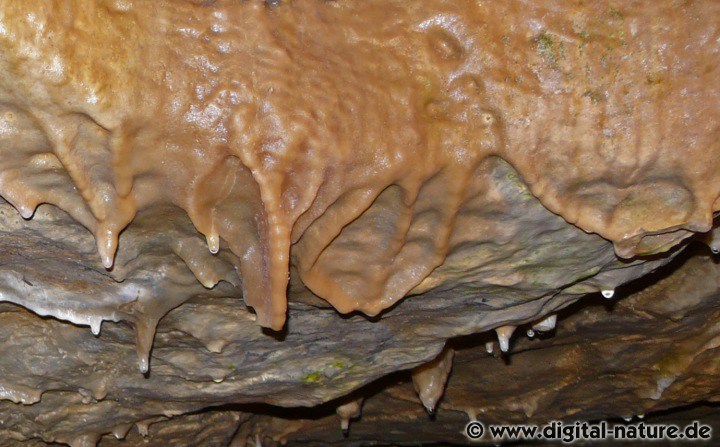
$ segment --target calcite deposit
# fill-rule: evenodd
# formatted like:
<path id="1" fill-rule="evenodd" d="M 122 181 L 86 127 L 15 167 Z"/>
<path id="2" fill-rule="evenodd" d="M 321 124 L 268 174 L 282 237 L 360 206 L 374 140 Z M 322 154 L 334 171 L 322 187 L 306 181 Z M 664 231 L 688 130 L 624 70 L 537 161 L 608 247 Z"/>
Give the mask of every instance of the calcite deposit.
<path id="1" fill-rule="evenodd" d="M 558 314 L 587 295 L 615 300 L 629 295 L 625 285 L 668 264 L 694 239 L 720 251 L 714 219 L 720 205 L 720 2 L 681 2 L 410 0 L 0 0 L 0 334 L 0 440 L 8 445 L 61 443 L 73 446 L 121 445 L 259 445 L 281 441 L 324 444 L 303 421 L 332 419 L 338 442 L 411 442 L 419 439 L 382 438 L 384 431 L 343 439 L 338 418 L 351 437 L 376 403 L 415 389 L 427 410 L 466 411 L 478 416 L 492 407 L 498 420 L 508 420 L 529 386 L 558 388 L 536 378 L 575 368 L 572 380 L 588 380 L 596 373 L 589 358 L 568 354 L 563 364 L 553 361 L 553 336 L 566 328 Z M 686 358 L 655 380 L 653 412 L 713 399 L 717 366 L 712 361 L 697 369 Z M 668 315 L 676 330 L 649 323 L 632 330 L 665 331 L 667 345 L 689 337 L 689 318 L 707 318 L 718 294 L 705 290 L 660 301 L 638 300 L 637 315 Z M 618 402 L 581 394 L 557 396 L 542 408 L 546 418 L 616 417 Z M 683 372 L 697 375 L 702 392 L 667 399 L 665 392 Z M 494 394 L 462 380 L 463 374 L 511 381 Z M 646 389 L 631 375 L 607 383 L 617 389 Z M 521 375 L 485 351 L 531 365 Z M 631 353 L 639 339 L 622 333 L 612 342 Z M 581 351 L 587 341 L 578 333 L 557 344 Z M 687 345 L 687 352 L 712 352 L 714 341 Z M 716 279 L 708 260 L 687 262 Z M 523 351 L 528 343 L 543 343 L 537 358 Z M 620 312 L 607 314 L 607 325 L 628 317 Z M 469 335 L 480 349 L 458 349 Z M 639 394 L 625 406 L 639 408 L 646 396 Z M 413 393 L 413 411 L 423 410 Z"/>
<path id="2" fill-rule="evenodd" d="M 483 335 L 471 336 L 453 341 L 456 357 L 448 386 L 435 418 L 430 421 L 419 403 L 408 376 L 400 376 L 369 387 L 364 391 L 371 396 L 364 404 L 362 420 L 353 423 L 348 439 L 332 428 L 338 422 L 326 409 L 289 423 L 279 413 L 256 415 L 243 424 L 242 436 L 257 434 L 269 446 L 285 439 L 289 445 L 311 446 L 334 445 L 370 445 L 379 438 L 387 445 L 412 444 L 407 440 L 420 439 L 431 445 L 473 445 L 461 433 L 469 418 L 477 418 L 487 423 L 543 423 L 553 420 L 606 420 L 613 424 L 668 423 L 683 425 L 699 420 L 713 428 L 713 441 L 687 445 L 715 445 L 720 424 L 720 363 L 720 327 L 718 323 L 720 292 L 720 269 L 716 260 L 711 260 L 706 252 L 700 252 L 698 256 L 683 260 L 680 265 L 655 276 L 651 285 L 633 286 L 634 293 L 623 293 L 615 303 L 610 305 L 597 295 L 562 312 L 553 336 L 531 339 L 523 337 L 513 351 L 510 361 L 505 363 L 502 357 L 489 355 L 482 349 Z M 612 442 L 591 442 L 578 445 L 619 445 Z M 655 442 L 648 445 L 678 445 L 670 443 Z M 170 421 L 158 424 L 158 430 Z M 529 445 L 559 445 L 555 443 Z M 171 423 L 186 424 L 178 420 Z"/>

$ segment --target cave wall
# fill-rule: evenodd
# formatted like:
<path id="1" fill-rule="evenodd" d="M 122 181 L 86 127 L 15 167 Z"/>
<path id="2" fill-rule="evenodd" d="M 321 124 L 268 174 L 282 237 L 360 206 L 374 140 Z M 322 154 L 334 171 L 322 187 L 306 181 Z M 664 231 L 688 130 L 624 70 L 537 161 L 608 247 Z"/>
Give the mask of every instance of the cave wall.
<path id="1" fill-rule="evenodd" d="M 262 408 L 340 406 L 345 420 L 354 419 L 358 391 L 398 372 L 414 370 L 415 385 L 426 407 L 433 410 L 444 388 L 418 372 L 459 338 L 496 336 L 509 364 L 500 376 L 513 383 L 497 395 L 463 382 L 463 373 L 493 382 L 491 358 L 473 349 L 458 349 L 453 373 L 443 405 L 452 413 L 476 407 L 451 394 L 453 387 L 504 420 L 514 420 L 523 392 L 535 398 L 522 413 L 589 418 L 617 416 L 629 411 L 658 411 L 713 399 L 715 363 L 695 365 L 689 353 L 713 352 L 712 329 L 694 339 L 691 321 L 704 328 L 714 308 L 713 292 L 669 293 L 665 306 L 631 295 L 641 314 L 614 313 L 607 318 L 619 326 L 557 329 L 574 351 L 553 353 L 553 339 L 542 337 L 542 349 L 523 348 L 518 334 L 532 327 L 550 333 L 558 313 L 588 296 L 612 298 L 628 283 L 672 262 L 694 239 L 720 250 L 712 220 L 720 207 L 718 128 L 720 4 L 709 1 L 610 2 L 366 1 L 0 0 L 0 312 L 3 354 L 0 405 L 3 442 L 91 445 L 138 431 L 161 443 L 192 437 L 207 444 L 243 443 L 263 434 L 300 443 L 331 442 L 314 434 L 324 422 L 321 407 L 307 426 Z M 554 395 L 556 384 L 516 377 L 514 364 L 543 364 L 539 373 L 579 381 L 600 373 L 592 362 L 607 355 L 593 331 L 608 331 L 618 359 L 636 360 L 635 344 L 648 348 L 646 368 L 659 362 L 650 346 L 681 344 L 683 363 L 658 378 L 637 364 L 583 389 L 606 394 L 626 386 L 636 394 L 632 401 L 594 401 L 593 396 Z M 687 373 L 700 389 L 645 406 L 646 393 Z M 666 315 L 676 327 L 655 345 L 640 336 L 669 330 L 640 315 Z M 407 384 L 378 391 L 379 402 L 415 391 Z M 284 435 L 256 428 L 266 423 L 299 428 Z M 711 261 L 688 261 L 714 279 Z"/>

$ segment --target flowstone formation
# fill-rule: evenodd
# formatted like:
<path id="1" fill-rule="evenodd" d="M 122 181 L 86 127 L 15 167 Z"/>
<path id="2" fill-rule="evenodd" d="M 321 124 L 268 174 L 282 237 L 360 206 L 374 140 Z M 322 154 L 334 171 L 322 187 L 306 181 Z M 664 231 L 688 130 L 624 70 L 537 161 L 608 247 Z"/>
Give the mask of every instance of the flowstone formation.
<path id="1" fill-rule="evenodd" d="M 609 2 L 374 1 L 7 0 L 0 2 L 0 267 L 1 370 L 0 439 L 9 443 L 63 443 L 78 447 L 108 443 L 138 430 L 160 444 L 219 445 L 268 442 L 249 422 L 268 405 L 295 408 L 283 421 L 287 428 L 309 408 L 331 402 L 346 432 L 368 404 L 363 386 L 399 371 L 409 371 L 426 410 L 436 411 L 446 384 L 452 387 L 454 338 L 493 331 L 505 356 L 521 334 L 544 337 L 556 328 L 557 312 L 589 294 L 613 298 L 615 289 L 668 263 L 694 238 L 720 250 L 712 222 L 720 206 L 720 37 L 720 3 L 662 1 L 623 5 Z M 495 339 L 486 338 L 483 348 L 495 353 Z"/>

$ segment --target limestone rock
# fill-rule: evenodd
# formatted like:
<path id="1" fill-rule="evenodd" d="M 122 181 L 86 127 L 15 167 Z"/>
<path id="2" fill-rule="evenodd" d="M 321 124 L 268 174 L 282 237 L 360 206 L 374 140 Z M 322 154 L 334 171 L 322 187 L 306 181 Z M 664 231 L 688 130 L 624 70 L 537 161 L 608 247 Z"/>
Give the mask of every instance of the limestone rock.
<path id="1" fill-rule="evenodd" d="M 619 5 L 603 0 L 585 3 L 373 0 L 364 1 L 106 0 L 0 1 L 0 350 L 0 442 L 9 445 L 235 445 L 360 443 L 380 440 L 458 442 L 458 425 L 466 413 L 500 421 L 538 421 L 549 418 L 603 418 L 652 413 L 713 399 L 717 392 L 716 330 L 717 266 L 699 254 L 668 279 L 635 293 L 626 285 L 674 261 L 694 238 L 718 250 L 715 219 L 720 208 L 719 67 L 720 3 L 664 0 Z M 407 380 L 410 371 L 435 360 L 447 344 L 459 353 L 436 422 L 428 423 Z M 365 398 L 364 415 L 345 440 L 336 428 L 338 406 L 345 420 L 356 414 L 342 405 Z M 510 327 L 522 328 L 501 358 L 466 345 L 486 347 L 496 329 L 507 342 Z M 601 295 L 614 297 L 597 308 L 582 304 Z M 532 341 L 518 336 L 534 326 L 540 332 Z M 332 435 L 322 431 L 332 416 Z"/>

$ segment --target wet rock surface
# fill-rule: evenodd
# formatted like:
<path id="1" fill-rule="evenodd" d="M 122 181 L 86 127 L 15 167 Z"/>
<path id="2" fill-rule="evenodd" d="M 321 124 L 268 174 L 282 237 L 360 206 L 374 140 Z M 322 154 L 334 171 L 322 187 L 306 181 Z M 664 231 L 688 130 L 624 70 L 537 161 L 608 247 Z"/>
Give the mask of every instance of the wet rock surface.
<path id="1" fill-rule="evenodd" d="M 269 2 L 255 1 L 43 0 L 0 4 L 0 195 L 28 219 L 40 204 L 56 205 L 93 234 L 100 262 L 108 270 L 133 254 L 123 253 L 121 235 L 142 222 L 143 216 L 170 206 L 203 235 L 209 252 L 227 251 L 245 302 L 255 310 L 259 325 L 281 331 L 286 321 L 290 275 L 343 314 L 358 311 L 374 317 L 417 289 L 465 243 L 497 241 L 519 232 L 484 216 L 495 187 L 486 167 L 495 156 L 512 165 L 531 193 L 547 208 L 580 228 L 611 240 L 619 257 L 664 253 L 694 233 L 711 231 L 714 212 L 720 210 L 718 39 L 720 6 L 714 2 L 660 1 L 619 6 L 605 0 L 584 3 L 520 1 L 516 3 L 442 0 L 424 4 L 405 0 Z M 206 287 L 223 277 L 212 257 L 192 256 L 200 247 L 173 247 Z M 146 352 L 151 331 L 164 310 L 141 303 L 130 309 Z M 171 245 L 175 237 L 152 225 L 143 227 L 147 234 Z M 90 312 L 92 323 L 121 316 Z M 513 275 L 503 271 L 500 286 L 515 285 Z"/>
<path id="2" fill-rule="evenodd" d="M 606 420 L 613 424 L 668 423 L 683 426 L 697 420 L 712 427 L 715 435 L 720 428 L 720 379 L 718 362 L 720 295 L 720 265 L 703 249 L 695 257 L 688 257 L 648 279 L 637 283 L 611 303 L 595 295 L 560 312 L 557 328 L 552 333 L 530 339 L 523 335 L 517 341 L 510 355 L 487 354 L 483 346 L 490 334 L 478 335 L 451 340 L 456 356 L 447 389 L 434 418 L 429 418 L 411 385 L 409 374 L 396 374 L 360 390 L 366 395 L 362 418 L 354 422 L 347 438 L 343 437 L 329 405 L 304 418 L 301 412 L 266 411 L 265 415 L 253 417 L 237 435 L 245 436 L 236 446 L 259 437 L 267 445 L 318 445 L 395 445 L 415 445 L 415 441 L 431 444 L 472 444 L 461 433 L 470 418 L 489 423 L 524 423 L 543 424 L 557 419 L 565 422 Z M 580 443 L 578 445 L 618 445 L 611 442 Z"/>
<path id="3" fill-rule="evenodd" d="M 718 355 L 720 296 L 720 264 L 697 246 L 672 265 L 651 276 L 629 285 L 612 303 L 595 294 L 561 311 L 555 331 L 530 339 L 519 333 L 510 355 L 488 354 L 483 346 L 494 334 L 488 333 L 452 339 L 449 344 L 457 351 L 448 387 L 433 419 L 428 416 L 411 384 L 410 371 L 393 373 L 362 387 L 350 394 L 313 408 L 285 408 L 253 404 L 232 404 L 208 408 L 191 414 L 155 415 L 138 423 L 118 426 L 116 432 L 127 437 L 122 441 L 109 434 L 100 438 L 100 446 L 147 445 L 210 446 L 301 445 L 416 445 L 418 441 L 428 444 L 469 444 L 460 432 L 471 416 L 488 423 L 542 423 L 552 420 L 607 420 L 613 423 L 661 423 L 688 424 L 696 420 L 720 430 Z M 362 417 L 351 421 L 348 437 L 343 437 L 335 407 L 363 395 Z M 46 445 L 29 439 L 27 445 Z M 170 318 L 187 306 L 170 313 Z M 21 312 L 26 319 L 38 320 Z"/>
<path id="4" fill-rule="evenodd" d="M 542 422 L 549 419 L 605 419 L 633 415 L 716 414 L 718 266 L 706 254 L 683 255 L 691 240 L 702 240 L 719 251 L 718 229 L 712 230 L 720 204 L 718 152 L 720 7 L 715 2 L 651 2 L 617 6 L 611 3 L 437 1 L 424 6 L 406 1 L 206 1 L 44 0 L 0 3 L 0 309 L 0 443 L 7 445 L 268 445 L 279 442 L 301 445 L 437 442 L 466 442 L 459 432 L 468 415 L 490 422 Z M 685 259 L 666 279 L 651 275 L 645 287 L 626 285 L 674 262 Z"/>
<path id="5" fill-rule="evenodd" d="M 142 221 L 152 226 L 172 221 L 167 238 L 187 244 L 202 243 L 201 236 L 172 216 L 173 209 L 145 217 L 121 236 L 121 247 L 133 257 L 119 259 L 117 270 L 106 272 L 93 255 L 92 235 L 54 207 L 41 207 L 32 221 L 24 221 L 7 205 L 2 205 L 4 300 L 57 318 L 42 318 L 14 304 L 2 305 L 3 358 L 16 360 L 2 362 L 4 399 L 0 405 L 4 438 L 87 445 L 116 433 L 121 437 L 131 427 L 171 419 L 228 404 L 266 404 L 285 407 L 311 407 L 336 399 L 397 371 L 408 370 L 436 357 L 449 338 L 489 331 L 498 326 L 528 324 L 568 306 L 589 292 L 597 296 L 600 289 L 612 288 L 670 261 L 670 255 L 651 260 L 623 261 L 616 258 L 611 244 L 598 236 L 585 233 L 546 210 L 519 181 L 511 167 L 497 159 L 487 166 L 495 185 L 474 217 L 481 216 L 489 227 L 501 227 L 506 237 L 460 242 L 447 260 L 416 292 L 380 318 L 370 319 L 361 315 L 342 316 L 330 308 L 308 304 L 318 300 L 299 285 L 292 294 L 287 330 L 278 333 L 259 329 L 236 286 L 224 280 L 210 290 L 196 282 L 189 262 L 167 247 L 173 244 L 144 236 Z M 143 375 L 138 368 L 138 347 L 144 343 L 137 327 L 138 318 L 175 308 L 161 319 L 150 356 L 149 372 Z M 100 315 L 105 321 L 98 336 L 75 315 Z M 512 350 L 522 349 L 522 328 L 511 342 Z M 213 257 L 220 273 L 228 261 Z M 231 425 L 248 415 L 225 421 Z M 503 361 L 488 358 L 499 368 Z M 193 420 L 210 416 L 198 414 Z"/>

